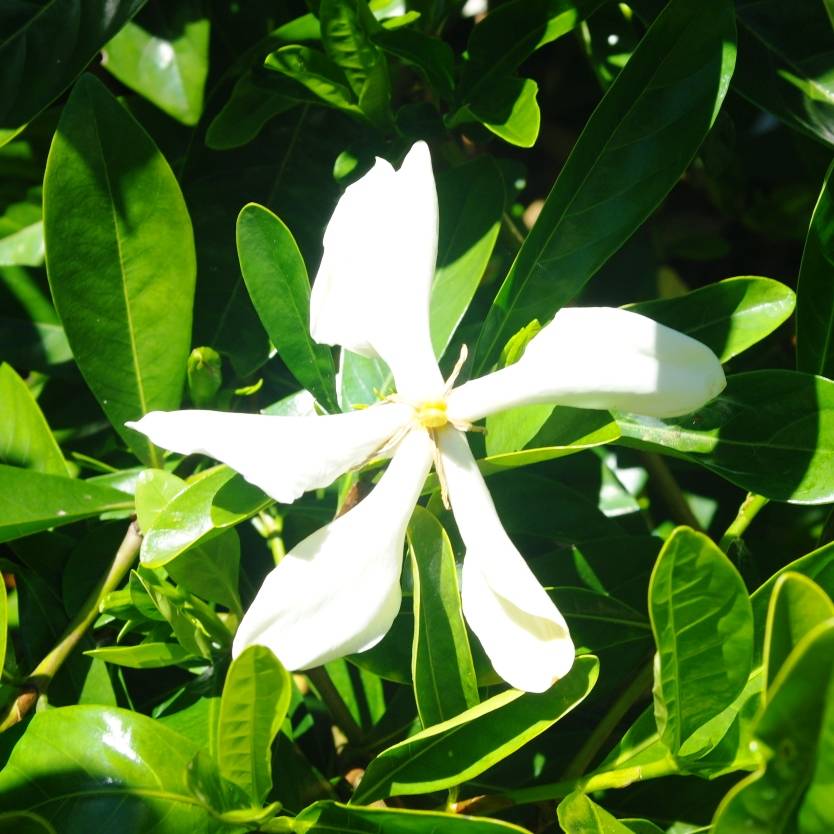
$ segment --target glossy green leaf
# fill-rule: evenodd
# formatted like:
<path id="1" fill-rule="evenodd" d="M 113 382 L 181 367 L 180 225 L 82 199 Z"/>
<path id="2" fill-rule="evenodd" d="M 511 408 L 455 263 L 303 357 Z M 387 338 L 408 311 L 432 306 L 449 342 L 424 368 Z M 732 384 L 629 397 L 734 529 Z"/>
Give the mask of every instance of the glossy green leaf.
<path id="1" fill-rule="evenodd" d="M 479 701 L 476 676 L 462 613 L 456 565 L 452 548 L 445 530 L 432 514 L 417 506 L 409 524 L 408 538 L 412 569 L 415 631 L 412 652 L 412 677 L 419 714 L 424 728 L 441 723 L 477 705 Z"/>
<path id="2" fill-rule="evenodd" d="M 411 28 L 403 28 L 389 29 L 382 27 L 371 33 L 372 41 L 384 51 L 415 67 L 438 95 L 442 98 L 448 99 L 452 96 L 454 80 L 454 54 L 449 44 L 438 38 L 430 36 Z"/>
<path id="3" fill-rule="evenodd" d="M 241 787 L 254 803 L 261 804 L 272 786 L 270 747 L 287 714 L 292 688 L 290 675 L 267 647 L 254 645 L 244 650 L 232 663 L 228 671 L 222 695 L 218 728 L 218 763 L 223 776 Z"/>
<path id="4" fill-rule="evenodd" d="M 834 499 L 834 482 L 830 476 L 834 454 L 834 383 L 824 378 L 786 370 L 748 372 L 728 377 L 727 388 L 719 397 L 691 415 L 663 420 L 616 414 L 623 444 L 653 449 L 667 449 L 675 455 L 704 466 L 743 488 L 776 500 L 805 504 L 829 503 Z"/>
<path id="5" fill-rule="evenodd" d="M 65 460 L 38 404 L 27 386 L 10 365 L 3 363 L 0 367 L 0 462 L 11 465 L 22 467 L 49 474 L 67 476 L 68 472 Z"/>
<path id="6" fill-rule="evenodd" d="M 492 88 L 470 102 L 466 109 L 468 113 L 493 133 L 513 145 L 528 148 L 535 144 L 540 128 L 541 114 L 537 100 L 538 86 L 532 79 L 510 77 L 498 80 Z"/>
<path id="7" fill-rule="evenodd" d="M 262 205 L 250 204 L 243 208 L 237 220 L 237 245 L 241 268 L 247 289 L 264 327 L 282 359 L 301 385 L 312 393 L 325 409 L 331 412 L 338 411 L 335 388 L 335 372 L 330 348 L 314 343 L 310 335 L 310 283 L 302 256 L 290 231 L 282 221 Z"/>
<path id="8" fill-rule="evenodd" d="M 87 656 L 99 659 L 110 664 L 136 669 L 152 669 L 172 666 L 195 660 L 195 656 L 180 645 L 176 643 L 149 642 L 128 646 L 113 646 L 94 649 L 84 652 Z"/>
<path id="9" fill-rule="evenodd" d="M 613 253 L 629 238 L 679 180 L 713 122 L 727 90 L 735 61 L 733 9 L 728 0 L 708 0 L 695 6 L 688 0 L 672 0 L 650 29 L 627 64 L 592 115 L 498 293 L 477 346 L 476 368 L 482 370 L 492 364 L 509 336 L 536 317 L 544 321 L 570 300 Z"/>
<path id="10" fill-rule="evenodd" d="M 424 793 L 457 785 L 481 773 L 551 726 L 581 702 L 595 685 L 599 664 L 595 657 L 587 655 L 577 658 L 569 674 L 544 693 L 536 694 L 510 690 L 496 696 L 446 722 L 433 726 L 386 750 L 370 763 L 352 801 L 358 804 L 367 804 L 377 799 L 398 795 Z"/>
<path id="11" fill-rule="evenodd" d="M 141 472 L 137 478 L 134 495 L 137 519 L 140 531 L 144 534 L 152 528 L 154 522 L 161 511 L 175 496 L 187 486 L 185 481 L 172 473 L 161 469 L 148 469 Z"/>
<path id="12" fill-rule="evenodd" d="M 234 526 L 255 514 L 273 501 L 226 466 L 222 466 L 206 472 L 174 497 L 156 517 L 151 528 L 145 532 L 141 550 L 142 563 L 149 567 L 161 567 L 203 539 L 217 534 L 223 529 Z"/>
<path id="13" fill-rule="evenodd" d="M 0 144 L 10 139 L 19 129 L 60 95 L 84 69 L 98 51 L 144 4 L 143 0 L 44 0 L 43 2 L 22 4 L 14 3 L 3 4 L 0 10 L 0 29 L 3 33 L 3 40 L 0 44 Z M 68 26 L 68 21 L 75 21 L 75 26 Z"/>
<path id="14" fill-rule="evenodd" d="M 48 157 L 44 189 L 44 216 L 49 280 L 55 303 L 80 370 L 113 425 L 144 462 L 159 463 L 159 454 L 146 438 L 123 425 L 154 409 L 169 410 L 179 406 L 190 345 L 192 308 L 196 268 L 191 223 L 174 174 L 148 135 L 96 78 L 87 75 L 78 82 L 65 107 Z"/>
<path id="15" fill-rule="evenodd" d="M 504 205 L 504 186 L 500 170 L 491 156 L 481 156 L 474 160 L 440 174 L 437 183 L 440 223 L 436 272 L 433 281 L 430 305 L 430 326 L 433 347 L 437 356 L 442 355 L 472 299 L 483 276 L 497 239 Z"/>
<path id="16" fill-rule="evenodd" d="M 292 45 L 284 47 L 269 55 L 264 63 L 267 69 L 274 70 L 299 83 L 317 98 L 322 103 L 353 115 L 362 116 L 363 114 L 345 77 L 337 65 L 321 52 L 307 47 Z"/>
<path id="17" fill-rule="evenodd" d="M 169 115 L 187 125 L 196 125 L 202 113 L 204 88 L 208 72 L 210 23 L 204 13 L 202 0 L 181 0 L 173 4 L 151 4 L 138 15 L 136 19 L 126 24 L 104 48 L 102 64 L 117 79 L 152 102 Z"/>
<path id="18" fill-rule="evenodd" d="M 799 831 L 805 834 L 825 834 L 834 822 L 830 797 L 830 769 L 826 772 L 834 758 L 834 720 L 832 674 L 834 663 L 834 621 L 830 620 L 815 628 L 802 639 L 782 668 L 768 694 L 767 704 L 755 727 L 755 735 L 764 763 L 760 770 L 735 785 L 721 803 L 716 813 L 712 830 L 717 834 L 734 834 L 738 831 L 784 834 Z"/>
<path id="19" fill-rule="evenodd" d="M 7 541 L 114 510 L 130 509 L 134 505 L 130 496 L 111 488 L 93 483 L 8 466 L 0 465 L 0 492 L 4 497 L 0 505 L 0 541 Z"/>
<path id="20" fill-rule="evenodd" d="M 753 626 L 752 613 L 743 580 L 725 554 L 707 537 L 688 528 L 678 528 L 669 538 L 660 553 L 649 585 L 649 611 L 657 649 L 655 664 L 654 707 L 659 734 L 669 749 L 676 754 L 684 748 L 685 743 L 700 726 L 726 709 L 736 698 L 747 683 L 753 661 Z"/>
<path id="21" fill-rule="evenodd" d="M 710 347 L 723 363 L 739 354 L 768 335 L 787 319 L 793 311 L 796 299 L 792 290 L 779 282 L 764 277 L 742 276 L 723 280 L 675 298 L 654 300 L 626 306 L 630 310 L 645 315 L 667 326 L 685 333 Z"/>
<path id="22" fill-rule="evenodd" d="M 566 834 L 633 834 L 633 830 L 622 823 L 600 806 L 595 803 L 582 793 L 575 792 L 566 797 L 558 806 L 557 811 L 559 823 Z"/>
<path id="23" fill-rule="evenodd" d="M 0 811 L 29 810 L 49 821 L 63 834 L 72 834 L 99 829 L 103 819 L 112 831 L 152 831 L 162 834 L 180 834 L 184 831 L 205 834 L 218 830 L 215 822 L 186 788 L 186 768 L 197 749 L 190 741 L 145 716 L 120 709 L 89 706 L 73 706 L 37 713 L 12 751 L 7 765 L 0 774 Z"/>
<path id="24" fill-rule="evenodd" d="M 797 368 L 802 371 L 834 378 L 834 282 L 830 281 L 834 263 L 834 209 L 830 193 L 834 168 L 829 168 L 813 214 L 805 243 L 798 281 L 797 310 Z M 832 105 L 834 105 L 834 86 L 832 92 Z"/>
<path id="25" fill-rule="evenodd" d="M 347 806 L 328 801 L 322 801 L 310 806 L 295 819 L 294 830 L 302 831 L 306 834 L 332 834 L 349 831 L 358 834 L 425 834 L 429 832 L 447 832 L 454 834 L 526 834 L 526 830 L 506 822 L 480 817 L 475 817 L 430 811 L 377 807 L 361 807 Z"/>
<path id="26" fill-rule="evenodd" d="M 834 618 L 834 603 L 816 583 L 801 574 L 788 572 L 779 577 L 774 587 L 770 603 L 764 650 L 766 674 L 766 686 L 769 688 L 792 651 L 804 636 L 825 620 Z"/>
<path id="27" fill-rule="evenodd" d="M 364 0 L 321 0 L 318 13 L 321 30 L 321 38 L 326 53 L 330 59 L 343 73 L 363 112 L 373 123 L 384 124 L 390 120 L 390 99 L 391 93 L 387 64 L 383 53 L 371 38 L 371 34 L 379 25 Z"/>

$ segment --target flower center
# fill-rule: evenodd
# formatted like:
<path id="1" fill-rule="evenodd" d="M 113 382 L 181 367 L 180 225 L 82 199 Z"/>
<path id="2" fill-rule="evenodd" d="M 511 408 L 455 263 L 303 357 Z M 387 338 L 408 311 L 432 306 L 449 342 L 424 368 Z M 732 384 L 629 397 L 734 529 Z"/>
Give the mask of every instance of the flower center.
<path id="1" fill-rule="evenodd" d="M 447 409 L 445 400 L 436 400 L 422 403 L 415 408 L 415 418 L 422 426 L 428 429 L 433 429 L 440 428 L 446 425 L 448 421 Z"/>

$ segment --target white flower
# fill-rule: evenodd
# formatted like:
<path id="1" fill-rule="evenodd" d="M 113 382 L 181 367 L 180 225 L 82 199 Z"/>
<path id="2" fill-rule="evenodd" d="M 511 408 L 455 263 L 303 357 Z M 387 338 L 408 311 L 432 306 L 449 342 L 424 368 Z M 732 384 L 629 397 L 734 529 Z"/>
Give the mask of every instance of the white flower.
<path id="1" fill-rule="evenodd" d="M 311 296 L 311 333 L 316 341 L 384 360 L 392 370 L 398 395 L 361 411 L 317 417 L 242 415 L 198 410 L 148 414 L 132 426 L 161 446 L 184 454 L 203 453 L 224 462 L 279 501 L 289 502 L 379 455 L 391 456 L 390 464 L 370 494 L 350 510 L 300 543 L 271 571 L 240 625 L 234 644 L 235 654 L 254 643 L 266 645 L 292 670 L 309 668 L 373 646 L 386 634 L 400 606 L 400 576 L 406 527 L 433 461 L 438 468 L 466 548 L 462 580 L 462 610 L 498 673 L 515 688 L 541 692 L 570 670 L 575 653 L 566 622 L 505 533 L 463 432 L 490 413 L 523 404 L 545 402 L 589 408 L 611 408 L 661 417 L 690 412 L 716 395 L 724 386 L 724 375 L 714 354 L 701 343 L 636 314 L 618 309 L 564 309 L 531 341 L 518 363 L 456 387 L 443 380 L 431 348 L 428 316 L 437 245 L 438 208 L 428 147 L 420 141 L 410 151 L 398 172 L 381 158 L 367 175 L 345 190 L 324 235 L 324 254 Z"/>

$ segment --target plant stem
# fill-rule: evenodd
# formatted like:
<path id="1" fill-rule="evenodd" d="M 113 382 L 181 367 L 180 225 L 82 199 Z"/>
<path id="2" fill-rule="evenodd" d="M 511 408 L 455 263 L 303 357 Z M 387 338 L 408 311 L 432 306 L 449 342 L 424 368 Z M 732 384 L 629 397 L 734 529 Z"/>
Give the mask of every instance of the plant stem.
<path id="1" fill-rule="evenodd" d="M 105 596 L 116 589 L 130 569 L 138 554 L 142 539 L 135 521 L 130 524 L 107 573 L 89 595 L 78 612 L 68 625 L 60 640 L 40 662 L 24 683 L 25 689 L 13 702 L 0 723 L 1 732 L 24 718 L 35 705 L 39 696 L 43 694 L 67 658 L 76 647 L 98 616 L 100 605 Z"/>
<path id="2" fill-rule="evenodd" d="M 661 490 L 665 502 L 675 523 L 686 525 L 699 532 L 704 532 L 700 524 L 694 515 L 677 481 L 662 456 L 651 452 L 642 452 L 640 456 L 645 467 L 648 471 L 650 476 Z"/>
<path id="3" fill-rule="evenodd" d="M 345 736 L 352 745 L 360 746 L 363 738 L 363 733 L 360 727 L 353 717 L 324 666 L 308 670 L 306 674 L 315 687 L 331 714 L 337 726 L 344 732 Z"/>
<path id="4" fill-rule="evenodd" d="M 735 541 L 741 538 L 751 523 L 762 509 L 769 503 L 769 499 L 754 493 L 749 493 L 741 505 L 736 516 L 719 541 L 719 547 L 726 553 Z"/>
<path id="5" fill-rule="evenodd" d="M 653 677 L 653 667 L 650 660 L 640 670 L 615 701 L 568 765 L 563 775 L 565 780 L 576 779 L 585 773 L 621 720 L 632 707 L 650 688 Z"/>

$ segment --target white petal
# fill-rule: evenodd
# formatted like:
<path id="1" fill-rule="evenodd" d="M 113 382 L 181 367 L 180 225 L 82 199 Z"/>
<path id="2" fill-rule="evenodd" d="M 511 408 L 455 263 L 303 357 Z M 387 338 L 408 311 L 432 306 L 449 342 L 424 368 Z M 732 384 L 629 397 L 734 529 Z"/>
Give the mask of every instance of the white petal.
<path id="1" fill-rule="evenodd" d="M 337 206 L 325 232 L 323 258 L 313 286 L 311 298 L 311 335 L 320 343 L 339 345 L 364 356 L 381 356 L 393 371 L 399 394 L 415 401 L 434 398 L 442 392 L 443 384 L 431 347 L 429 327 L 429 299 L 436 258 L 438 223 L 437 199 L 428 147 L 421 141 L 414 145 L 398 171 L 381 158 L 367 175 L 347 188 Z"/>
<path id="2" fill-rule="evenodd" d="M 415 429 L 404 438 L 378 485 L 359 504 L 297 545 L 269 574 L 239 626 L 232 649 L 235 656 L 252 643 L 268 646 L 289 670 L 306 669 L 372 646 L 388 631 L 400 606 L 400 576 L 406 527 L 431 465 L 431 443 L 424 429 Z"/>
<path id="3" fill-rule="evenodd" d="M 668 417 L 685 414 L 695 410 L 719 394 L 726 384 L 720 362 L 710 349 L 698 341 L 636 313 L 615 308 L 567 308 L 558 312 L 554 318 L 530 343 L 518 363 L 467 383 L 451 393 L 448 402 L 449 415 L 456 419 L 476 420 L 491 413 L 524 404 L 549 403 L 596 409 L 612 409 L 658 417 Z"/>
<path id="4" fill-rule="evenodd" d="M 184 454 L 202 453 L 227 464 L 278 501 L 289 503 L 308 490 L 329 485 L 342 473 L 364 462 L 382 448 L 391 437 L 411 419 L 412 409 L 402 404 L 385 403 L 351 413 L 309 417 L 291 417 L 192 410 L 169 412 L 151 412 L 128 426 L 146 435 L 158 446 Z"/>
<path id="5" fill-rule="evenodd" d="M 462 599 L 464 615 L 483 646 L 497 673 L 515 688 L 535 692 L 543 691 L 567 674 L 573 663 L 575 651 L 564 619 L 506 534 L 464 435 L 455 429 L 447 428 L 439 432 L 441 455 L 451 503 L 460 534 L 466 547 L 462 584 Z"/>

